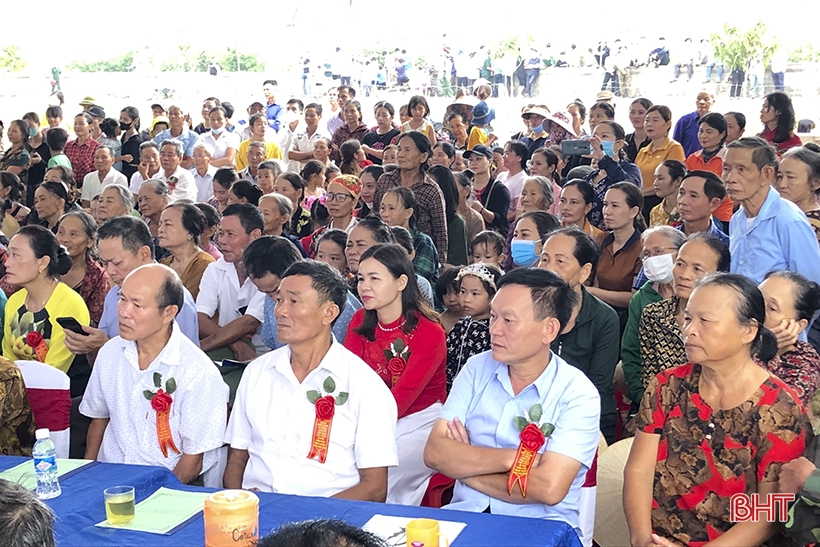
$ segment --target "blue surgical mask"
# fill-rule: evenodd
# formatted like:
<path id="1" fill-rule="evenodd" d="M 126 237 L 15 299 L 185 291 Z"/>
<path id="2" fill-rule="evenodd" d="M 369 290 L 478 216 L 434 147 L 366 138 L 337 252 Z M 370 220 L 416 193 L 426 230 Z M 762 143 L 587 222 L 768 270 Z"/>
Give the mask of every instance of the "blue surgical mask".
<path id="1" fill-rule="evenodd" d="M 543 124 L 531 129 L 532 132 L 536 134 L 537 134 L 543 131 Z"/>
<path id="2" fill-rule="evenodd" d="M 518 239 L 513 239 L 511 243 L 511 252 L 513 261 L 517 266 L 524 267 L 529 267 L 535 265 L 539 259 L 539 255 L 535 252 L 537 241 L 522 240 Z"/>
<path id="3" fill-rule="evenodd" d="M 211 128 L 211 132 L 216 135 L 217 135 L 224 131 L 224 126 L 222 127 L 217 129 L 215 128 Z"/>
<path id="4" fill-rule="evenodd" d="M 29 129 L 29 137 L 34 137 L 37 135 L 38 131 L 36 127 L 32 126 Z"/>
<path id="5" fill-rule="evenodd" d="M 602 151 L 603 149 L 604 154 L 608 156 L 612 156 L 613 155 L 613 151 L 614 141 L 601 141 Z"/>

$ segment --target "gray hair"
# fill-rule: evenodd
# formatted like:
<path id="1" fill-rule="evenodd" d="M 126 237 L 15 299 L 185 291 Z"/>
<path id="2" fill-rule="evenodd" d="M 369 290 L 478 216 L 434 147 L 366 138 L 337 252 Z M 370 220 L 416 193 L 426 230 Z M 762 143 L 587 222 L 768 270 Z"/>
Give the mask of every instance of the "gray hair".
<path id="1" fill-rule="evenodd" d="M 545 209 L 551 206 L 555 201 L 552 183 L 548 178 L 541 176 L 530 176 L 525 179 L 524 184 L 525 184 L 531 180 L 533 180 L 539 184 L 541 190 L 545 200 Z"/>
<path id="2" fill-rule="evenodd" d="M 142 183 L 142 186 L 149 184 L 155 185 L 154 193 L 161 196 L 170 196 L 170 188 L 165 180 L 158 179 L 148 179 Z"/>
<path id="3" fill-rule="evenodd" d="M 184 154 L 184 148 L 183 144 L 180 140 L 172 138 L 173 139 L 166 139 L 162 141 L 160 145 L 160 150 L 166 146 L 174 146 L 176 155 L 181 158 Z"/>
<path id="4" fill-rule="evenodd" d="M 152 140 L 148 140 L 140 144 L 139 148 L 140 156 L 142 155 L 143 151 L 149 148 L 154 148 L 159 154 L 159 148 L 156 143 Z"/>
<path id="5" fill-rule="evenodd" d="M 648 237 L 653 234 L 660 234 L 668 239 L 672 247 L 678 249 L 682 246 L 686 239 L 686 236 L 683 231 L 679 230 L 667 225 L 661 225 L 649 229 L 643 232 L 642 237 L 642 242 L 645 242 Z"/>
<path id="6" fill-rule="evenodd" d="M 262 149 L 263 152 L 266 152 L 266 143 L 258 141 L 253 141 L 249 143 L 248 148 L 250 151 L 250 148 L 258 148 Z"/>
<path id="7" fill-rule="evenodd" d="M 277 205 L 278 209 L 280 215 L 286 215 L 289 219 L 293 214 L 293 204 L 291 200 L 282 194 L 274 193 L 263 195 L 260 199 L 260 203 L 262 199 L 271 199 L 275 201 Z"/>
<path id="8" fill-rule="evenodd" d="M 133 196 L 128 188 L 118 184 L 112 184 L 102 189 L 100 196 L 106 190 L 111 189 L 117 193 L 126 209 L 130 211 L 134 208 L 134 201 Z"/>
<path id="9" fill-rule="evenodd" d="M 211 145 L 201 141 L 198 141 L 193 148 L 192 153 L 198 149 L 201 148 L 206 151 L 206 152 L 210 158 L 213 158 L 214 150 Z"/>
<path id="10" fill-rule="evenodd" d="M 115 156 L 113 150 L 110 146 L 101 144 L 98 148 L 98 150 L 101 149 L 107 150 L 109 154 L 113 159 Z"/>
<path id="11" fill-rule="evenodd" d="M 55 543 L 53 531 L 54 515 L 49 507 L 31 492 L 19 484 L 0 478 L 0 535 L 0 545 L 7 547 L 54 547 Z"/>

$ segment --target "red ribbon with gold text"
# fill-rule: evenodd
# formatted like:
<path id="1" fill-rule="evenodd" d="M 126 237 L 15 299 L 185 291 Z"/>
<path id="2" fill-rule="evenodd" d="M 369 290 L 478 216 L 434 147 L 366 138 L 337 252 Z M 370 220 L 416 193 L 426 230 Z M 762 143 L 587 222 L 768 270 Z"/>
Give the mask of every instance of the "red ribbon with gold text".
<path id="1" fill-rule="evenodd" d="M 311 390 L 307 392 L 307 399 L 314 404 L 315 416 L 310 450 L 307 457 L 311 459 L 318 458 L 319 463 L 326 463 L 333 418 L 335 414 L 335 406 L 345 404 L 349 394 L 341 391 L 337 397 L 330 394 L 336 390 L 335 382 L 329 375 L 324 382 L 323 387 L 327 395 L 321 397 L 321 392 L 317 390 Z"/>
<path id="2" fill-rule="evenodd" d="M 540 419 L 542 412 L 541 405 L 535 404 L 528 412 L 529 418 L 516 417 L 514 421 L 515 425 L 520 431 L 519 437 L 520 441 L 514 461 L 508 476 L 508 494 L 512 495 L 515 484 L 519 483 L 522 495 L 526 499 L 529 474 L 539 450 L 546 442 L 546 437 L 550 435 L 554 429 L 553 424 L 546 423 L 540 426 L 536 422 Z"/>

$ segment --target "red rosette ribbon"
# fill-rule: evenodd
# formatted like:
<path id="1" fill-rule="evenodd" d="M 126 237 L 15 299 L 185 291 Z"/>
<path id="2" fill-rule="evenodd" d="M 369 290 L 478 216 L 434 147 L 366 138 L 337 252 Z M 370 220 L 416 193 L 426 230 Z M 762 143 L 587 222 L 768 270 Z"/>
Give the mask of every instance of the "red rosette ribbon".
<path id="1" fill-rule="evenodd" d="M 39 362 L 45 362 L 46 357 L 49 349 L 42 334 L 36 331 L 30 331 L 25 337 L 25 343 L 33 349 Z"/>
<path id="2" fill-rule="evenodd" d="M 331 395 L 327 395 L 318 399 L 315 403 L 315 418 L 311 444 L 311 448 L 308 455 L 308 459 L 313 459 L 317 457 L 320 463 L 325 463 L 329 445 L 329 439 L 332 425 L 332 421 L 335 414 L 335 398 Z"/>
<path id="3" fill-rule="evenodd" d="M 528 480 L 528 476 L 538 451 L 546 443 L 546 438 L 544 434 L 535 423 L 528 423 L 519 434 L 520 442 L 514 462 L 508 477 L 508 494 L 512 495 L 512 491 L 516 483 L 519 482 L 523 498 L 526 498 Z"/>
<path id="4" fill-rule="evenodd" d="M 398 382 L 401 376 L 404 372 L 407 366 L 407 362 L 402 356 L 397 356 L 392 358 L 388 360 L 387 368 L 388 372 L 392 375 L 392 386 L 395 386 Z"/>
<path id="5" fill-rule="evenodd" d="M 157 435 L 160 447 L 164 457 L 168 458 L 168 449 L 173 450 L 176 454 L 180 454 L 179 450 L 176 446 L 171 433 L 169 418 L 170 408 L 173 401 L 170 395 L 160 388 L 155 395 L 151 398 L 151 406 L 156 412 L 156 423 Z"/>

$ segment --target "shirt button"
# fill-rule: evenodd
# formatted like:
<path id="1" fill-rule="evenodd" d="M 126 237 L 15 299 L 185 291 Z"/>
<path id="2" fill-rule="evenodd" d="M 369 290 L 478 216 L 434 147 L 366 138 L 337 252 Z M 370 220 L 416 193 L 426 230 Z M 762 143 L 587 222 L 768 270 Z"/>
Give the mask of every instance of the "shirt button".
<path id="1" fill-rule="evenodd" d="M 713 429 L 714 429 L 715 426 L 714 423 L 709 423 L 708 426 L 709 427 Z"/>
<path id="2" fill-rule="evenodd" d="M 710 440 L 712 436 L 709 434 L 708 434 L 704 437 L 708 440 Z"/>

